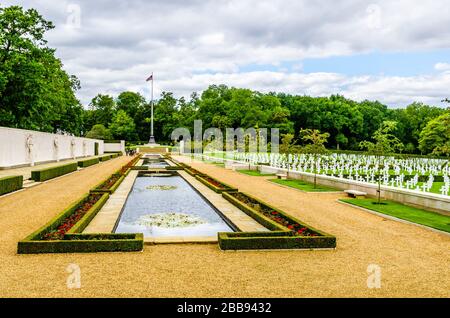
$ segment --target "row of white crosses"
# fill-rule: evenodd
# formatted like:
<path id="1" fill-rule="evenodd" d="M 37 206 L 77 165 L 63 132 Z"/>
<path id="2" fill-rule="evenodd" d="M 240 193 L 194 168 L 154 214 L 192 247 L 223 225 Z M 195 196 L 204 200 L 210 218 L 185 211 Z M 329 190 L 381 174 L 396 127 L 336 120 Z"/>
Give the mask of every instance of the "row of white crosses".
<path id="1" fill-rule="evenodd" d="M 235 160 L 242 161 L 252 164 L 266 163 L 276 168 L 299 172 L 316 172 L 321 175 L 329 175 L 341 178 L 345 178 L 362 182 L 375 183 L 380 179 L 383 185 L 425 192 L 429 192 L 433 185 L 436 176 L 443 176 L 444 183 L 439 192 L 444 195 L 450 195 L 450 164 L 448 160 L 421 158 L 397 159 L 393 157 L 384 157 L 380 167 L 377 157 L 373 156 L 350 154 L 338 154 L 320 155 L 316 157 L 311 154 L 296 154 L 246 153 L 235 152 L 233 156 Z M 427 181 L 419 185 L 419 176 L 425 176 L 429 176 Z M 389 175 L 392 169 L 395 176 Z M 406 178 L 406 175 L 413 176 Z"/>

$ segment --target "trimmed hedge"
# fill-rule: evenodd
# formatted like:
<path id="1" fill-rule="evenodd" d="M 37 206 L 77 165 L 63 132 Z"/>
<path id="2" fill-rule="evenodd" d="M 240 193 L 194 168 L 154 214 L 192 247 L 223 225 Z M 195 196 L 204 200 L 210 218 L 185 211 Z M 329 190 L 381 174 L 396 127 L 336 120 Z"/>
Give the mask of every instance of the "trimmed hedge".
<path id="1" fill-rule="evenodd" d="M 127 175 L 128 175 L 129 171 L 127 171 L 122 175 L 119 174 L 121 173 L 115 173 L 100 183 L 92 189 L 91 188 L 90 193 L 106 193 L 113 194 L 122 182 Z M 101 186 L 114 176 L 118 176 L 120 175 L 120 178 L 108 189 L 101 189 Z"/>
<path id="2" fill-rule="evenodd" d="M 78 167 L 78 163 L 77 162 L 58 166 L 55 167 L 32 171 L 31 179 L 41 182 L 57 177 L 76 171 Z"/>
<path id="3" fill-rule="evenodd" d="M 168 166 L 164 169 L 169 170 L 184 170 L 184 168 L 180 166 Z"/>
<path id="4" fill-rule="evenodd" d="M 103 193 L 99 199 L 84 214 L 64 235 L 62 239 L 44 240 L 48 235 L 61 227 L 66 220 L 74 214 L 79 207 L 85 204 L 90 195 L 99 193 L 90 193 L 85 195 L 79 200 L 71 205 L 45 225 L 22 240 L 18 244 L 18 254 L 25 254 L 52 253 L 79 253 L 102 252 L 119 252 L 141 251 L 144 247 L 144 239 L 143 234 L 136 233 L 126 234 L 105 233 L 85 234 L 80 233 L 85 229 L 107 201 L 109 197 L 109 192 L 114 192 L 129 172 L 130 168 L 123 170 L 136 162 L 140 157 L 135 157 L 119 171 L 124 170 L 120 177 L 108 191 Z"/>
<path id="5" fill-rule="evenodd" d="M 93 159 L 89 159 L 78 161 L 78 166 L 84 168 L 94 165 L 99 163 L 99 158 L 91 158 Z"/>
<path id="6" fill-rule="evenodd" d="M 295 232 L 267 217 L 262 213 L 256 210 L 252 207 L 237 199 L 231 194 L 226 192 L 222 192 L 222 196 L 231 203 L 236 206 L 259 223 L 272 232 L 248 232 L 226 233 L 222 232 L 218 234 L 219 245 L 222 250 L 238 250 L 261 249 L 305 249 L 336 248 L 336 238 L 328 234 L 318 230 L 302 222 L 288 214 L 278 209 L 273 207 L 262 201 L 244 193 L 239 193 L 258 203 L 258 205 L 269 209 L 275 211 L 285 219 L 304 227 L 310 232 L 318 236 L 296 236 Z"/>
<path id="7" fill-rule="evenodd" d="M 108 155 L 103 155 L 99 157 L 100 161 L 102 162 L 110 160 L 112 157 L 112 155 L 110 154 L 106 154 Z"/>
<path id="8" fill-rule="evenodd" d="M 309 237 L 293 236 L 288 232 L 278 231 L 276 232 L 244 232 L 226 233 L 222 232 L 218 234 L 219 247 L 223 250 L 242 250 L 265 249 L 307 249 L 330 248 L 336 248 L 336 238 L 332 236 L 325 236 Z"/>
<path id="9" fill-rule="evenodd" d="M 6 177 L 0 178 L 0 195 L 6 194 L 12 192 L 22 189 L 23 185 L 23 176 L 10 176 Z"/>
<path id="10" fill-rule="evenodd" d="M 186 167 L 184 167 L 184 171 L 185 171 L 189 174 L 194 177 L 199 176 L 204 176 L 205 174 L 193 168 L 190 168 L 192 167 L 186 165 Z"/>
<path id="11" fill-rule="evenodd" d="M 143 249 L 143 234 L 112 234 L 108 233 L 88 234 L 80 234 L 87 226 L 110 197 L 106 192 L 89 210 L 64 236 L 62 240 L 43 240 L 44 235 L 58 228 L 65 219 L 74 213 L 77 208 L 88 198 L 88 194 L 84 196 L 45 225 L 18 243 L 18 254 L 24 254 L 51 253 L 77 253 L 100 252 L 127 251 L 139 251 Z"/>
<path id="12" fill-rule="evenodd" d="M 133 166 L 129 169 L 134 170 L 149 170 L 149 167 L 147 166 Z"/>
<path id="13" fill-rule="evenodd" d="M 143 234 L 118 234 L 101 233 L 97 234 L 75 234 L 65 235 L 63 240 L 51 241 L 21 241 L 18 245 L 18 254 L 30 254 L 53 253 L 83 253 L 106 252 L 123 252 L 142 251 L 144 247 L 144 241 Z"/>
<path id="14" fill-rule="evenodd" d="M 88 198 L 90 194 L 85 194 L 82 198 L 71 204 L 70 206 L 53 218 L 46 224 L 25 238 L 24 241 L 42 240 L 45 235 L 57 229 L 62 223 L 66 218 L 73 214 L 78 207 Z M 110 194 L 103 194 L 102 198 L 87 212 L 85 216 L 93 211 L 98 212 L 104 204 L 108 198 Z M 103 198 L 106 197 L 106 199 Z"/>
<path id="15" fill-rule="evenodd" d="M 238 192 L 237 188 L 234 188 L 230 186 L 219 181 L 218 180 L 206 175 L 200 176 L 202 175 L 196 175 L 195 178 L 217 193 L 228 192 Z M 212 183 L 206 179 L 206 177 L 210 179 L 219 184 L 220 184 L 220 187 Z"/>
<path id="16" fill-rule="evenodd" d="M 66 233 L 68 234 L 81 233 L 89 224 L 92 220 L 97 214 L 104 205 L 109 198 L 109 194 L 104 194 L 86 214 Z"/>
<path id="17" fill-rule="evenodd" d="M 228 193 L 224 192 L 223 191 L 222 195 L 225 199 L 237 207 L 249 216 L 262 225 L 266 228 L 272 231 L 289 231 L 289 229 L 265 216 L 264 215 L 238 200 Z M 274 210 L 280 212 L 276 209 L 272 209 Z"/>

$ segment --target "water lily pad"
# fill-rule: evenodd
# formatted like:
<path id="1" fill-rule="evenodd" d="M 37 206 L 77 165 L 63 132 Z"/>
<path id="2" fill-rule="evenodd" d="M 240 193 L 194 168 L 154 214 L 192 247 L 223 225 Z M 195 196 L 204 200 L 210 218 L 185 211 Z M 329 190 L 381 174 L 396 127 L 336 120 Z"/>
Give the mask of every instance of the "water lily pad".
<path id="1" fill-rule="evenodd" d="M 173 228 L 188 227 L 196 225 L 204 224 L 207 222 L 200 217 L 193 215 L 181 213 L 170 212 L 168 213 L 148 214 L 141 217 L 136 223 L 147 227 L 152 227 Z"/>
<path id="2" fill-rule="evenodd" d="M 172 185 L 149 185 L 151 186 L 147 186 L 146 189 L 151 190 L 155 190 L 164 191 L 173 190 L 177 189 L 177 187 Z"/>

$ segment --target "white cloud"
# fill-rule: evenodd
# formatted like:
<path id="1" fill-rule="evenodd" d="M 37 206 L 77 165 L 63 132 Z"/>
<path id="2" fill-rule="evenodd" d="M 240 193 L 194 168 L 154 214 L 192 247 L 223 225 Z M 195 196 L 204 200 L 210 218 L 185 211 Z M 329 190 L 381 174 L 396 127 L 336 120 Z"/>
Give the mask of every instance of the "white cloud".
<path id="1" fill-rule="evenodd" d="M 450 63 L 436 63 L 434 67 L 436 70 L 441 71 L 450 71 Z"/>
<path id="2" fill-rule="evenodd" d="M 150 72 L 155 71 L 155 88 L 174 92 L 178 96 L 205 89 L 209 84 L 227 84 L 255 89 L 284 91 L 297 94 L 327 95 L 331 93 L 344 93 L 357 99 L 374 98 L 392 105 L 411 103 L 415 98 L 437 103 L 447 93 L 448 80 L 445 63 L 436 64 L 437 75 L 411 77 L 350 77 L 345 75 L 320 73 L 303 74 L 301 61 L 306 58 L 357 54 L 374 51 L 385 52 L 450 48 L 450 18 L 447 0 L 422 1 L 416 0 L 343 0 L 332 2 L 328 0 L 309 1 L 305 0 L 245 0 L 210 1 L 204 0 L 174 0 L 170 1 L 118 0 L 35 0 L 3 1 L 5 5 L 16 4 L 36 8 L 48 19 L 55 23 L 56 29 L 47 34 L 50 46 L 55 47 L 67 70 L 80 78 L 82 85 L 79 97 L 85 104 L 98 93 L 117 93 L 124 90 L 139 90 L 150 96 L 144 80 Z M 260 72 L 238 73 L 241 66 L 262 64 L 279 66 L 278 72 Z M 70 6 L 76 4 L 80 9 L 80 28 L 73 27 Z M 288 60 L 296 64 L 291 73 L 286 72 L 282 64 Z"/>

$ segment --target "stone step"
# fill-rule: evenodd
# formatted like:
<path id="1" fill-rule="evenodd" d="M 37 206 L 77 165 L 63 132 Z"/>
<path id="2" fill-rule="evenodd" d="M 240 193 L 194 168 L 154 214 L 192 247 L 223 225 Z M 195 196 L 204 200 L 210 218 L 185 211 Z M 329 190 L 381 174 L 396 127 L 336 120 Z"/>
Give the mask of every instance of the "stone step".
<path id="1" fill-rule="evenodd" d="M 37 182 L 33 180 L 24 180 L 23 184 L 23 188 L 30 188 L 34 186 L 38 185 L 42 182 Z"/>

